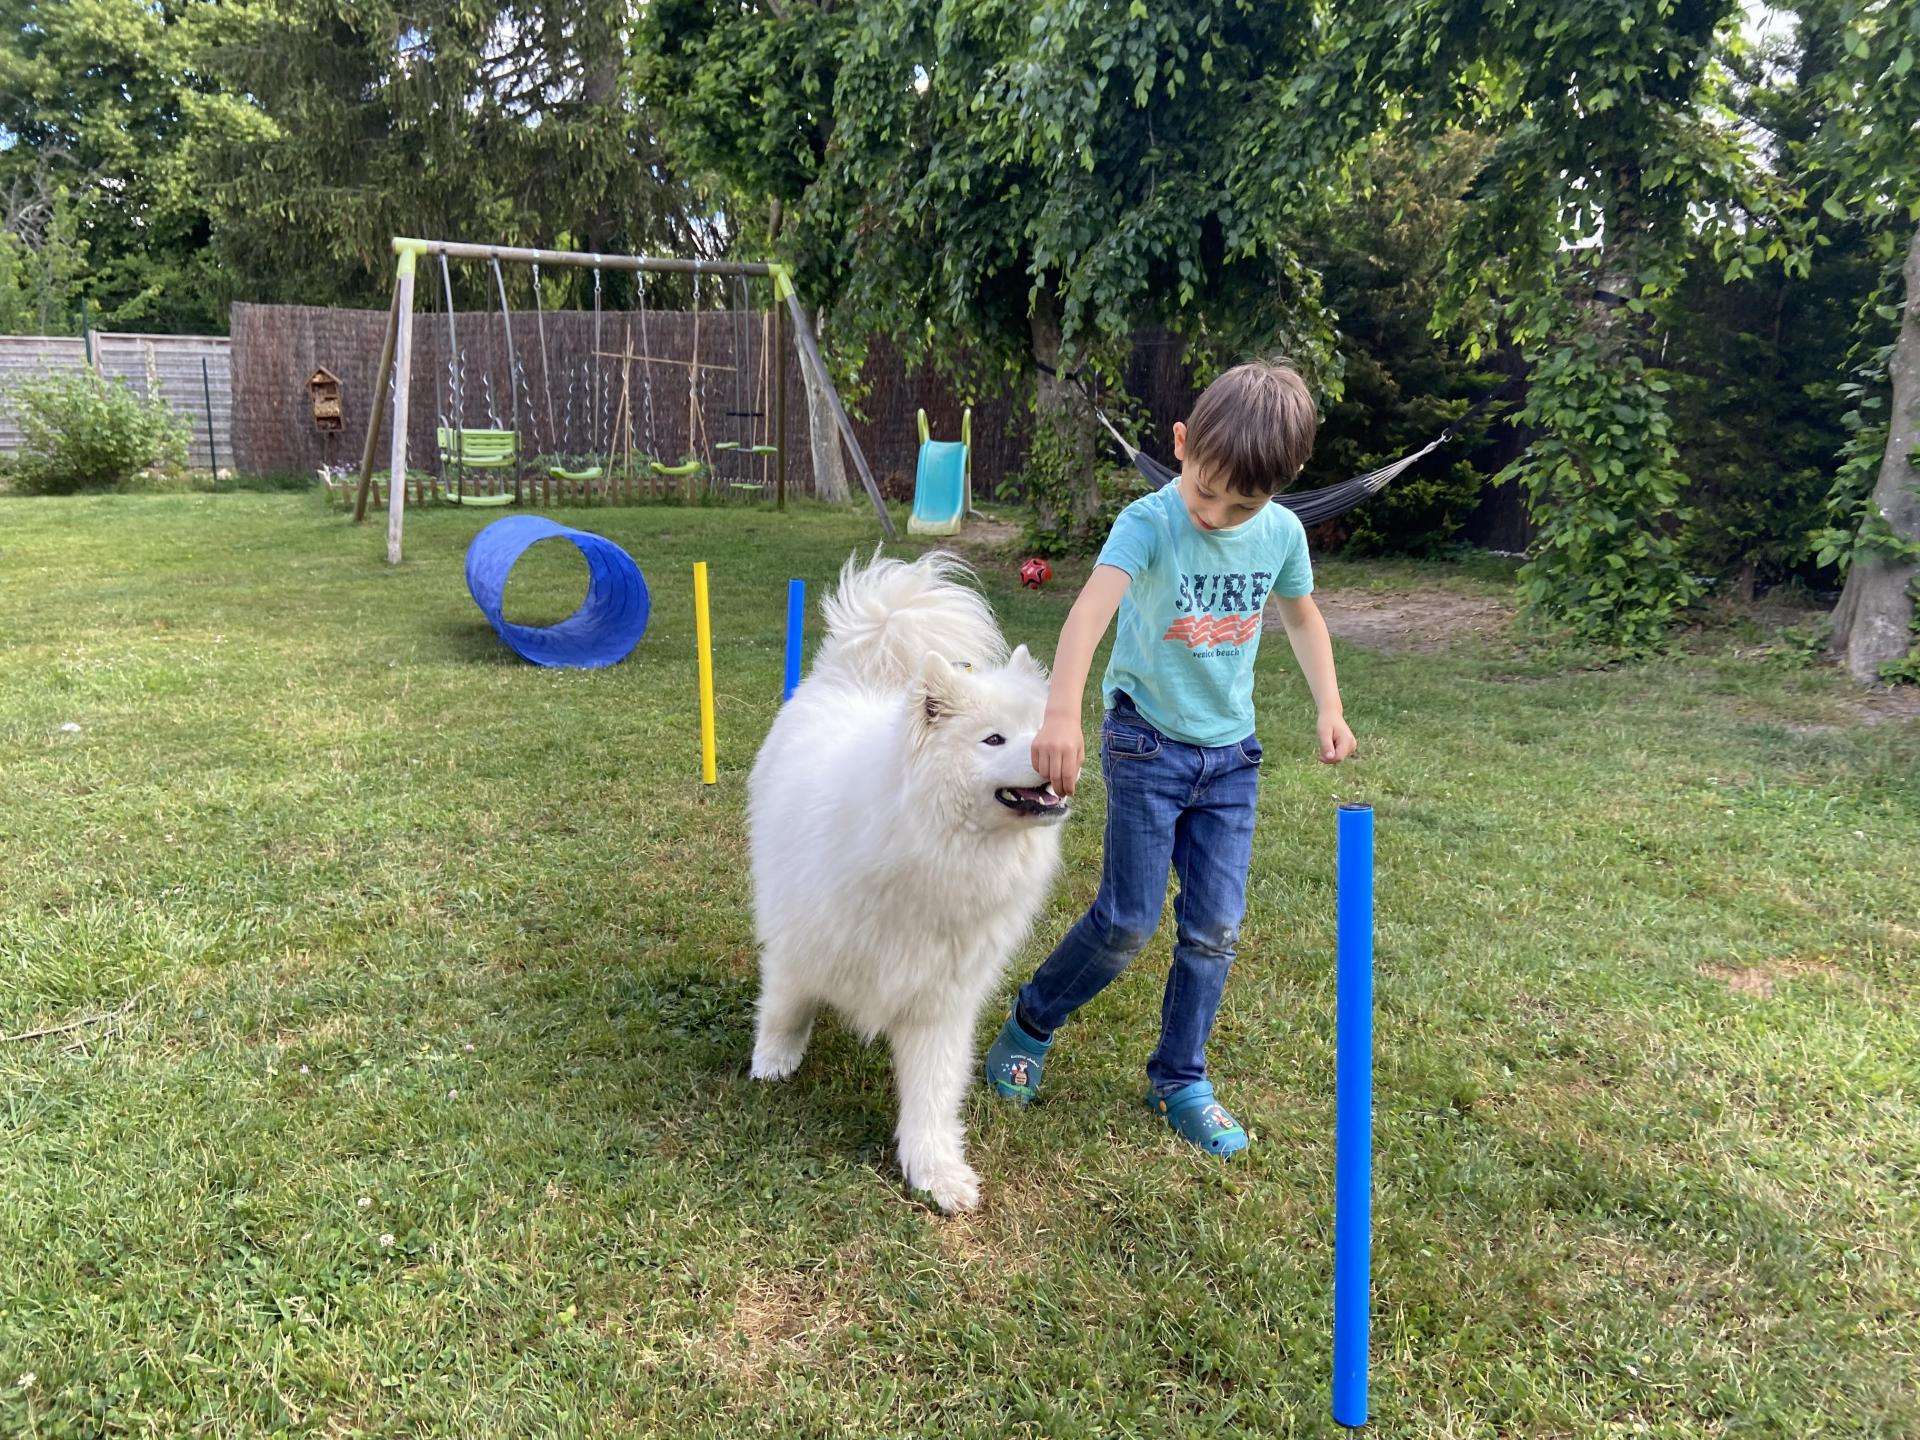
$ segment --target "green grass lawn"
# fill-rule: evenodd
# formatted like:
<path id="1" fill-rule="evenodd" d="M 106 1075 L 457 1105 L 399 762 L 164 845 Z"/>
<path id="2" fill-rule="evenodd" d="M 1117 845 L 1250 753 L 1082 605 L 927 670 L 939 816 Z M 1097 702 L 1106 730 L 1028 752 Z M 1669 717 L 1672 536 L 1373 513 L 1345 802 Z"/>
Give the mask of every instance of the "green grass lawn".
<path id="1" fill-rule="evenodd" d="M 1249 920 L 1211 1055 L 1218 1084 L 1256 1138 L 1231 1169 L 1182 1147 L 1138 1106 L 1168 940 L 1063 1033 L 1038 1107 L 968 1102 L 983 1209 L 949 1221 L 904 1193 L 892 1164 L 889 1065 L 828 1022 L 796 1079 L 773 1089 L 746 1080 L 755 985 L 744 849 L 744 776 L 779 698 L 786 577 L 821 585 L 874 528 L 857 514 L 654 508 L 563 513 L 627 546 L 651 581 L 654 623 L 632 659 L 603 673 L 541 672 L 502 651 L 463 589 L 464 546 L 493 515 L 447 509 L 410 516 L 406 566 L 384 567 L 382 525 L 356 529 L 306 495 L 184 495 L 0 501 L 0 1035 L 90 1022 L 0 1046 L 0 1430 L 20 1435 L 1325 1435 L 1330 1316 L 1333 814 L 1339 796 L 1376 802 L 1379 855 L 1375 1414 L 1383 1437 L 1920 1435 L 1920 1009 L 1920 722 L 1859 726 L 1836 679 L 1737 661 L 1709 644 L 1661 665 L 1565 673 L 1492 644 L 1427 656 L 1339 650 L 1359 761 L 1319 767 L 1300 679 L 1270 643 L 1258 692 L 1269 756 Z M 712 564 L 721 783 L 699 785 L 690 563 Z M 1067 829 L 1065 877 L 1020 967 L 1030 967 L 1094 891 L 1102 815 L 1097 782 Z M 1009 635 L 1048 655 L 1083 565 L 1032 595 L 999 556 L 984 576 Z M 514 573 L 510 618 L 555 619 L 578 599 L 578 557 L 542 546 Z M 1436 582 L 1436 570 L 1327 567 L 1326 584 Z"/>

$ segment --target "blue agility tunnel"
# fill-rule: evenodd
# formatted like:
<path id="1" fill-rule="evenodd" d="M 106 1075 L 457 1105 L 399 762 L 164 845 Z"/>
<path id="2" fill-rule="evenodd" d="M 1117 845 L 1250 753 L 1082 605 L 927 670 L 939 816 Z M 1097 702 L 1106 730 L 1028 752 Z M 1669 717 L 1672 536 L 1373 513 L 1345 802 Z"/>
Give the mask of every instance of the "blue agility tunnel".
<path id="1" fill-rule="evenodd" d="M 540 666 L 597 669 L 618 663 L 632 651 L 645 633 L 650 609 L 649 593 L 641 570 L 625 551 L 604 537 L 570 528 L 539 516 L 522 514 L 503 518 L 482 529 L 471 542 L 466 557 L 466 583 L 473 598 L 503 642 L 518 656 Z M 577 547 L 587 562 L 589 577 L 587 596 L 577 613 L 557 624 L 543 627 L 515 625 L 504 620 L 502 606 L 508 575 L 523 553 L 536 542 L 561 537 Z"/>

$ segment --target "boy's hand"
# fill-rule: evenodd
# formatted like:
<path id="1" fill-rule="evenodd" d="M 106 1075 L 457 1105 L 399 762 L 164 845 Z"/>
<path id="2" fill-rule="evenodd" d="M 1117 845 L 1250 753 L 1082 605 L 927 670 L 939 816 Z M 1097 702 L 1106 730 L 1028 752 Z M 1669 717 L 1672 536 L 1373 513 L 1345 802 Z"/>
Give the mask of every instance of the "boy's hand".
<path id="1" fill-rule="evenodd" d="M 1356 739 L 1341 714 L 1323 714 L 1319 718 L 1317 728 L 1321 762 L 1329 764 L 1338 764 L 1353 755 L 1357 747 Z"/>
<path id="2" fill-rule="evenodd" d="M 1085 749 L 1084 738 L 1078 717 L 1061 717 L 1047 716 L 1032 743 L 1031 762 L 1034 769 L 1045 777 L 1056 793 L 1069 797 L 1074 791 L 1084 758 Z"/>

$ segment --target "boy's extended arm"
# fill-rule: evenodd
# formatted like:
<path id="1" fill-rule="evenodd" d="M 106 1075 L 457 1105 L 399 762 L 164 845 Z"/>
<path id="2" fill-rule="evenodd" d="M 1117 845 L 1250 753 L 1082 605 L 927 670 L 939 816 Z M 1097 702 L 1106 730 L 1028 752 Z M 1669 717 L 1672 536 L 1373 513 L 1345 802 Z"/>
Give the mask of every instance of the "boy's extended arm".
<path id="1" fill-rule="evenodd" d="M 1085 753 L 1082 719 L 1083 695 L 1094 654 L 1132 580 L 1129 573 L 1112 565 L 1097 565 L 1081 591 L 1063 627 L 1053 663 L 1045 717 L 1032 745 L 1032 765 L 1060 795 L 1073 794 Z"/>
<path id="2" fill-rule="evenodd" d="M 1318 713 L 1317 731 L 1320 750 L 1319 758 L 1325 763 L 1338 764 L 1353 754 L 1357 744 L 1345 721 L 1326 624 L 1311 596 L 1275 597 L 1294 654 L 1314 698 Z"/>

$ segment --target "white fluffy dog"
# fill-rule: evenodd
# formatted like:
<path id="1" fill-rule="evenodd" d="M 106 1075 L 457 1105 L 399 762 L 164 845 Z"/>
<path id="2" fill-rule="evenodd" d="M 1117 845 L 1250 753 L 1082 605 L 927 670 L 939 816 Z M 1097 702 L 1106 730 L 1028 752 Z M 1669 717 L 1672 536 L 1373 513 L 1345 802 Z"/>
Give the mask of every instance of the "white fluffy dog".
<path id="1" fill-rule="evenodd" d="M 1070 807 L 1030 765 L 1030 746 L 1045 709 L 1046 675 L 1022 646 L 1010 655 L 984 597 L 954 579 L 967 568 L 952 556 L 934 552 L 916 561 L 850 559 L 823 610 L 827 632 L 812 669 L 782 709 L 756 759 L 748 789 L 756 937 L 763 951 L 753 1077 L 772 1080 L 791 1075 L 803 1055 L 819 1006 L 835 1007 L 865 1042 L 884 1034 L 891 1045 L 899 1094 L 898 1154 L 907 1182 L 949 1212 L 978 1203 L 978 1177 L 967 1163 L 960 1106 L 973 1072 L 973 1036 L 980 1009 L 1044 900 L 1059 861 L 1059 822 Z"/>

